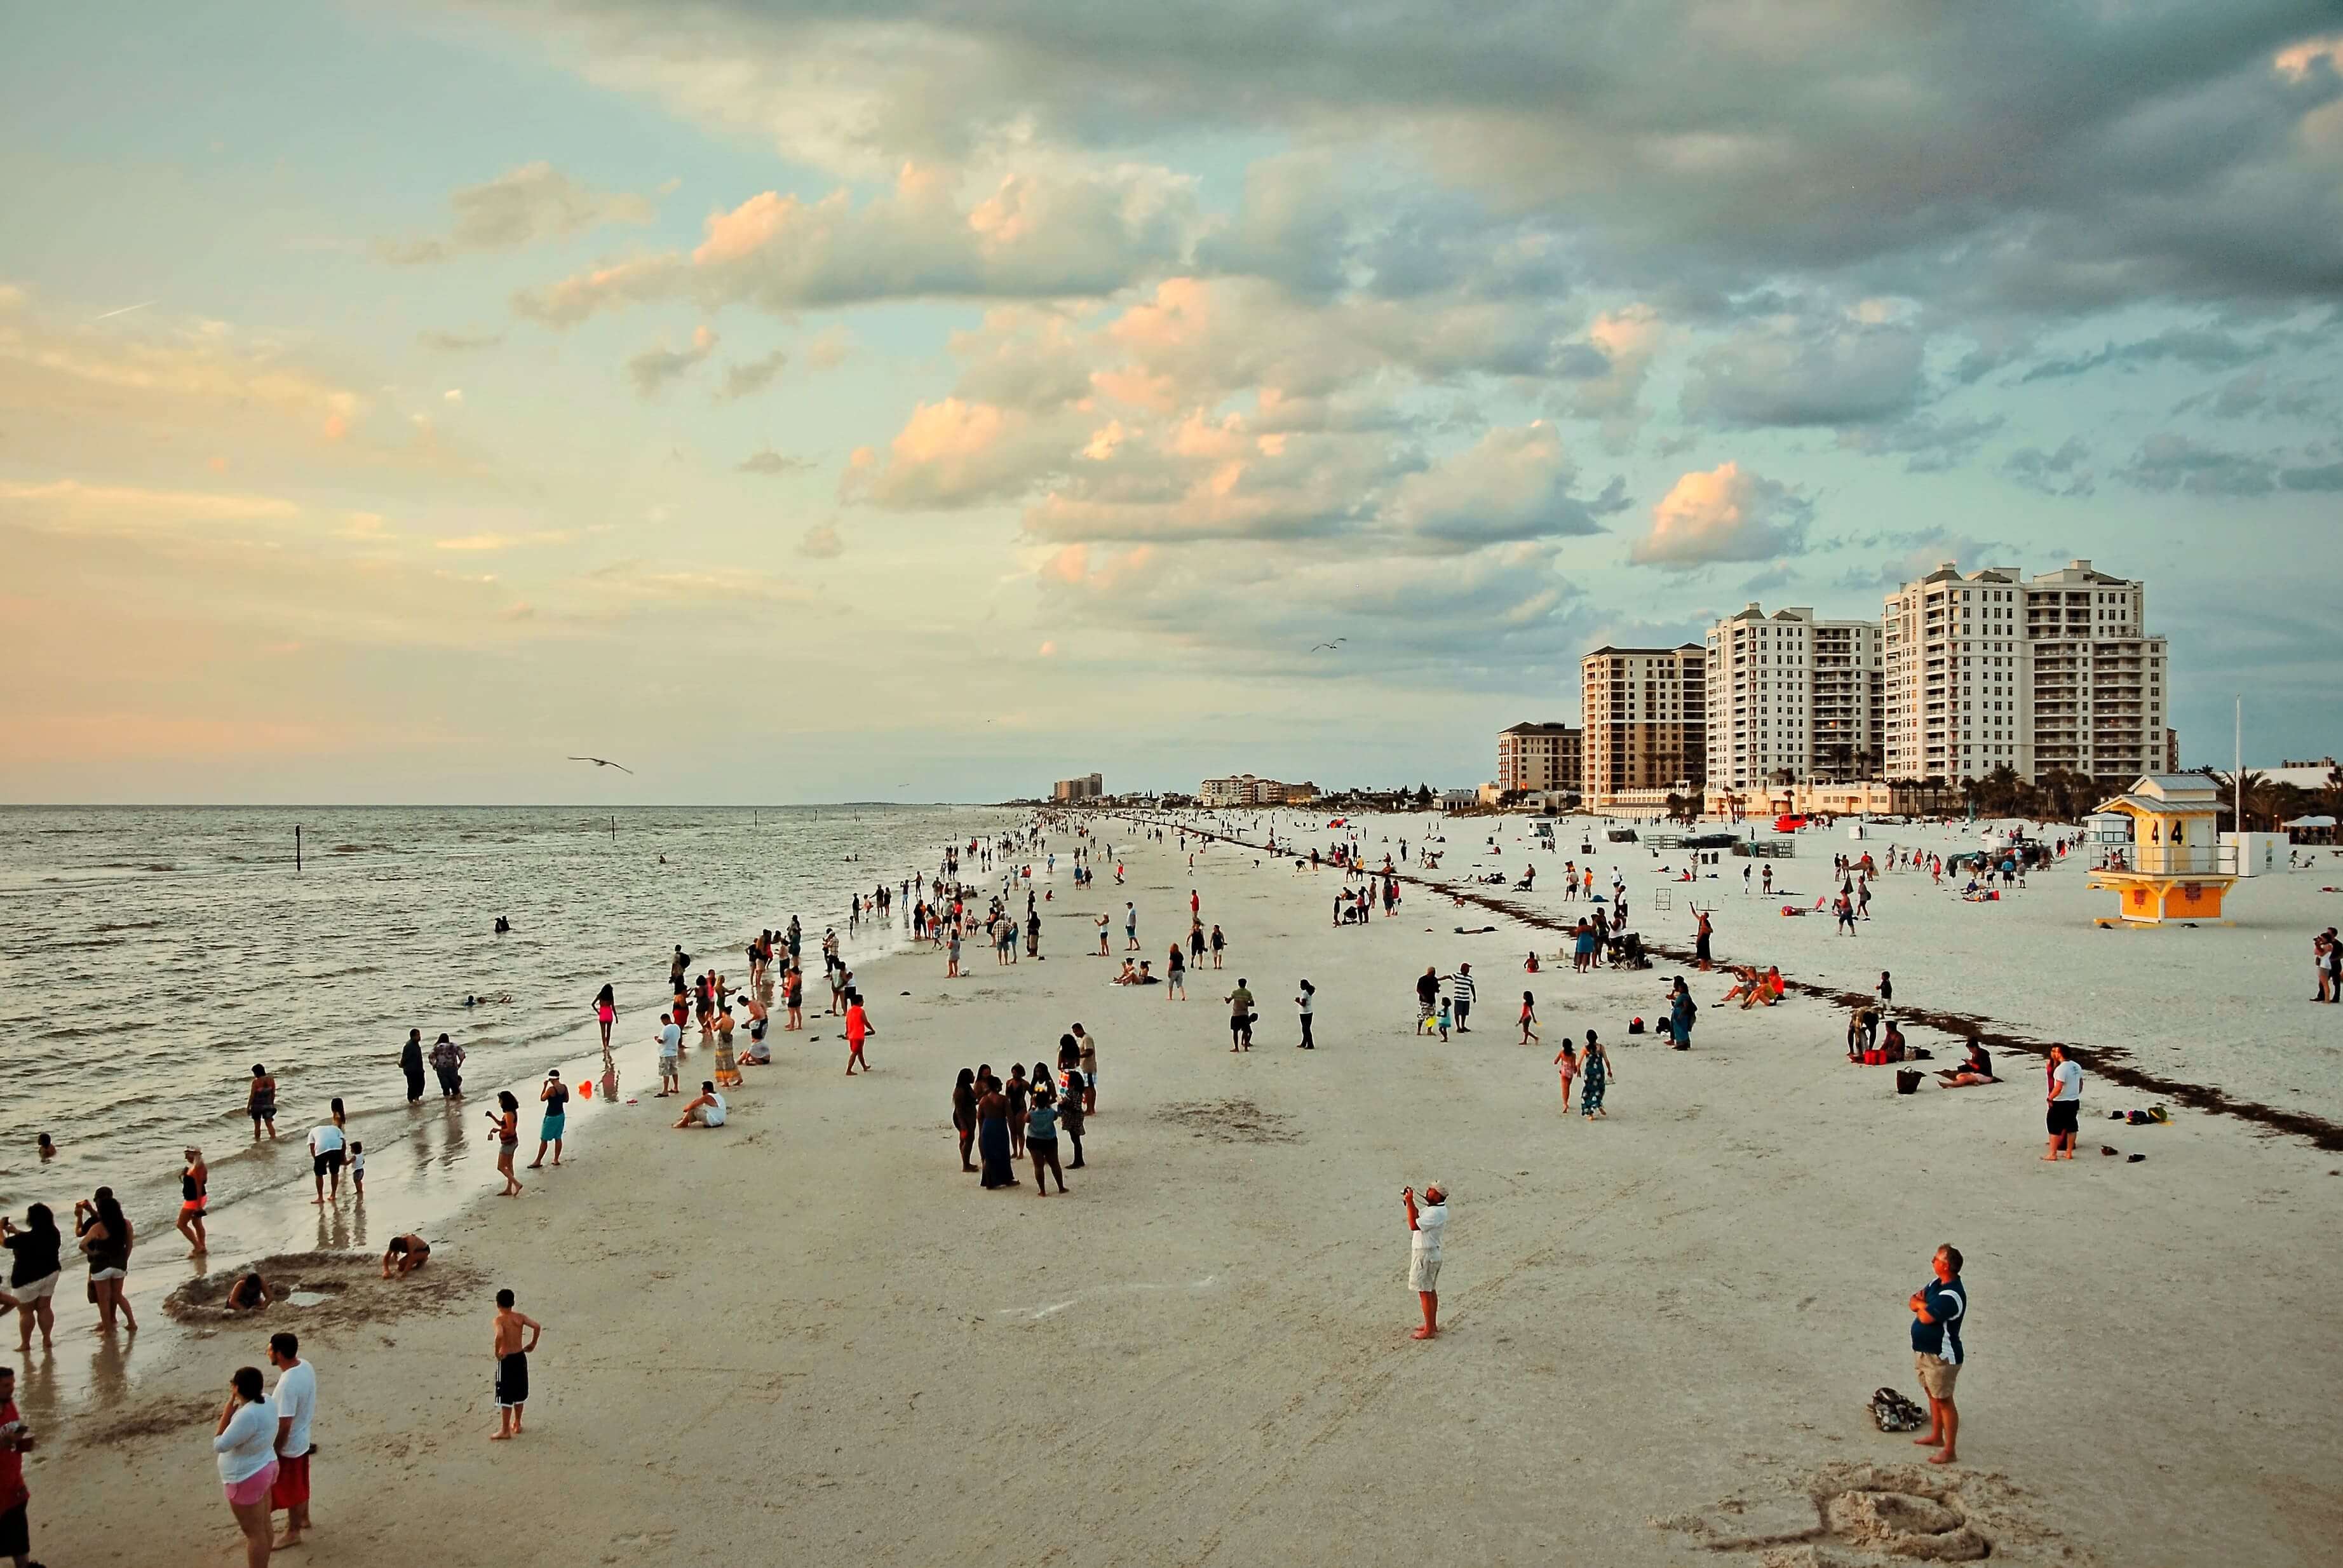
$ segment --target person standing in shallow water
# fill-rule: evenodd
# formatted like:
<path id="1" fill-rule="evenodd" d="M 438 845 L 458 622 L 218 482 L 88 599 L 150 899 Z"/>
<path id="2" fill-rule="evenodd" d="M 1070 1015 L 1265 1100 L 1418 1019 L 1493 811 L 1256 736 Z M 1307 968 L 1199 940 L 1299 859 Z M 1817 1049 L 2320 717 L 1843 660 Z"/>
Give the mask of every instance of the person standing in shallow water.
<path id="1" fill-rule="evenodd" d="M 455 1044 L 444 1031 L 438 1037 L 427 1059 L 437 1076 L 444 1100 L 458 1100 L 462 1099 L 461 1069 L 465 1055 L 462 1048 Z"/>
<path id="2" fill-rule="evenodd" d="M 253 1142 L 260 1142 L 264 1125 L 270 1141 L 277 1137 L 274 1126 L 276 1111 L 277 1081 L 262 1064 L 255 1063 L 252 1068 L 247 1101 L 247 1113 L 253 1124 Z"/>
<path id="3" fill-rule="evenodd" d="M 408 1039 L 400 1050 L 397 1060 L 405 1079 L 407 1100 L 411 1104 L 418 1102 L 423 1096 L 425 1060 L 419 1029 L 410 1029 Z"/>

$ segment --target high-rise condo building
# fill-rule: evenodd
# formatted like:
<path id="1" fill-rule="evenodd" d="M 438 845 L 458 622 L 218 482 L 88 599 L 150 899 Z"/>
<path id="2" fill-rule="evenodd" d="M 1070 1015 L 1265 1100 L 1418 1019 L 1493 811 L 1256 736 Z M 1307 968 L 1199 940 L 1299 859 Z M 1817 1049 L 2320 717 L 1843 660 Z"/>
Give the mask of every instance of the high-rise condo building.
<path id="1" fill-rule="evenodd" d="M 1883 625 L 1887 778 L 1958 781 L 1984 777 L 2003 765 L 2033 782 L 2056 769 L 2104 779 L 2158 772 L 2167 761 L 2167 641 L 2144 631 L 2144 583 L 2098 573 L 2087 559 L 2029 579 L 2012 568 L 1987 568 L 1963 577 L 1950 562 L 1887 597 Z"/>
<path id="2" fill-rule="evenodd" d="M 1708 789 L 1758 794 L 1777 782 L 1834 782 L 1877 777 L 1884 748 L 1881 625 L 1875 621 L 1818 620 L 1809 608 L 1785 608 L 1768 616 L 1755 603 L 1714 626 L 1706 634 L 1706 778 Z"/>
<path id="3" fill-rule="evenodd" d="M 1582 797 L 1590 809 L 1657 809 L 1671 792 L 1698 796 L 1705 783 L 1705 648 L 1690 643 L 1674 648 L 1601 647 L 1582 658 L 1583 756 Z"/>

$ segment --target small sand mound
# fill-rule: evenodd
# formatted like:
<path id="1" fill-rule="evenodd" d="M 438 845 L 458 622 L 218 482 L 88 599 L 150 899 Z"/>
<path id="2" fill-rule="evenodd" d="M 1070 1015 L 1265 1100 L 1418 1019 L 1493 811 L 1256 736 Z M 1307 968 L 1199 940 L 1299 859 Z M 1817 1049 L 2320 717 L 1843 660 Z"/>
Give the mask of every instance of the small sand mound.
<path id="1" fill-rule="evenodd" d="M 273 1255 L 186 1282 L 165 1298 L 164 1310 L 176 1321 L 211 1325 L 231 1321 L 252 1321 L 276 1327 L 324 1327 L 386 1322 L 416 1313 L 447 1312 L 477 1292 L 478 1282 L 474 1272 L 435 1258 L 421 1270 L 402 1278 L 382 1279 L 378 1259 L 370 1253 L 308 1252 Z M 230 1290 L 246 1273 L 260 1273 L 272 1298 L 269 1306 L 253 1312 L 231 1312 L 226 1304 Z"/>
<path id="2" fill-rule="evenodd" d="M 175 1432 L 216 1419 L 222 1400 L 206 1397 L 166 1396 L 114 1414 L 104 1425 L 75 1432 L 76 1446 L 105 1447 Z"/>
<path id="3" fill-rule="evenodd" d="M 1919 1561 L 1966 1562 L 1986 1558 L 1991 1548 L 1956 1510 L 1933 1499 L 1900 1491 L 1848 1491 L 1829 1498 L 1823 1510 L 1828 1529 L 1841 1542 Z"/>
<path id="4" fill-rule="evenodd" d="M 1281 1143 L 1297 1141 L 1300 1135 L 1292 1130 L 1291 1119 L 1276 1112 L 1265 1111 L 1250 1100 L 1233 1099 L 1216 1101 L 1182 1102 L 1167 1105 L 1158 1112 L 1163 1119 L 1188 1127 L 1198 1137 L 1226 1142 Z"/>
<path id="5" fill-rule="evenodd" d="M 1893 1562 L 1956 1563 L 1992 1560 L 2020 1564 L 2081 1568 L 2096 1560 L 2046 1523 L 2033 1499 L 2001 1475 L 1959 1468 L 1943 1472 L 1912 1464 L 1842 1463 L 1829 1463 L 1782 1491 L 1763 1488 L 1723 1500 L 1707 1510 L 1652 1520 L 1656 1528 L 1694 1535 L 1705 1552 L 1746 1555 L 1763 1568 L 1876 1568 Z"/>

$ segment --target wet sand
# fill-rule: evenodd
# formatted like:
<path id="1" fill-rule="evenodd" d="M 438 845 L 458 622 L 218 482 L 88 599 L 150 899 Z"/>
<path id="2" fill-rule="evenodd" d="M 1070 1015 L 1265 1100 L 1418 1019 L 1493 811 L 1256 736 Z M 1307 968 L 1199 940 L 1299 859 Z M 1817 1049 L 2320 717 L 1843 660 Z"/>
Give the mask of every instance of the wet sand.
<path id="1" fill-rule="evenodd" d="M 2038 1070 L 2011 1062 L 2002 1087 L 1896 1097 L 1891 1072 L 1844 1063 L 1845 1015 L 1810 994 L 1749 1014 L 1712 1006 L 1727 981 L 1706 976 L 1694 1051 L 1629 1044 L 1624 1019 L 1656 1016 L 1671 969 L 1522 977 L 1522 953 L 1554 935 L 1413 887 L 1396 919 L 1334 930 L 1327 907 L 1338 881 L 1222 846 L 1186 864 L 1169 848 L 1131 850 L 1131 886 L 1073 893 L 1061 866 L 1041 961 L 1000 970 L 973 945 L 962 981 L 925 952 L 862 967 L 878 1074 L 849 1079 L 834 1019 L 782 1036 L 719 1133 L 674 1133 L 669 1101 L 571 1106 L 572 1163 L 496 1201 L 486 1144 L 440 1145 L 448 1192 L 478 1195 L 429 1227 L 438 1280 L 350 1280 L 328 1309 L 154 1336 L 88 1395 L 64 1392 L 89 1309 L 66 1302 L 56 1367 L 27 1376 L 18 1398 L 46 1439 L 30 1469 L 35 1553 L 53 1563 L 226 1562 L 235 1543 L 207 1447 L 225 1377 L 287 1323 L 302 1332 L 321 1380 L 314 1557 L 347 1563 L 802 1561 L 815 1563 L 1879 1563 L 1892 1534 L 1943 1558 L 1983 1541 L 1996 1562 L 2321 1563 L 2343 1523 L 2342 1363 L 2327 1343 L 2343 1181 L 2314 1141 L 2179 1104 L 2168 1128 L 2106 1122 L 2137 1095 L 2092 1079 L 2078 1161 L 2042 1165 Z M 2076 869 L 1986 916 L 1890 877 L 1861 936 L 1835 953 L 1823 919 L 1720 918 L 1719 957 L 1778 961 L 1791 980 L 1849 990 L 1894 968 L 1903 1005 L 1996 1019 L 2044 1038 L 2119 1038 L 2139 1063 L 2331 1119 L 2335 1018 L 2293 995 L 2310 886 L 2240 892 L 2234 930 L 2104 934 L 2066 922 L 2092 906 Z M 959 1170 L 947 1099 L 958 1066 L 1044 1059 L 1074 1018 L 1102 1040 L 1101 1102 L 1070 1197 L 983 1191 Z M 1930 1472 L 1865 1416 L 1874 1387 L 1914 1389 L 1904 1303 L 1940 1241 L 1963 1247 L 1972 1296 L 1960 1466 Z M 1135 898 L 1151 957 L 1184 929 L 1191 886 L 1231 939 L 1229 969 L 1193 974 L 1189 1002 L 1108 985 L 1090 917 Z M 488 1297 L 504 1284 L 547 1326 L 523 1440 L 493 1446 Z M 1439 1179 L 1453 1188 L 1439 1341 L 1415 1343 L 1399 1187 Z M 1600 1029 L 1619 1069 L 1604 1121 L 1563 1115 L 1550 1060 L 1561 1032 Z M 1463 959 L 1482 980 L 1476 1029 L 1446 1043 L 1413 1037 L 1412 977 Z M 2288 984 L 2256 1000 L 2237 1040 L 2206 1038 L 2233 1003 L 2177 972 L 2258 978 L 2265 962 Z M 1689 915 L 1655 909 L 1656 867 L 1621 859 L 1649 937 L 1689 943 Z M 1261 1002 L 1255 1050 L 1231 1055 L 1221 996 L 1243 974 Z M 1298 1052 L 1289 998 L 1304 975 L 1318 985 L 1317 1052 Z M 307 1250 L 309 1233 L 253 1226 L 244 1253 Z M 1543 1046 L 1513 1043 L 1522 986 L 1537 990 Z M 1454 822 L 1445 875 L 1459 882 L 1482 829 Z M 1837 841 L 1816 840 L 1792 863 L 1810 892 Z M 649 1046 L 621 1053 L 628 1087 L 649 1085 Z"/>

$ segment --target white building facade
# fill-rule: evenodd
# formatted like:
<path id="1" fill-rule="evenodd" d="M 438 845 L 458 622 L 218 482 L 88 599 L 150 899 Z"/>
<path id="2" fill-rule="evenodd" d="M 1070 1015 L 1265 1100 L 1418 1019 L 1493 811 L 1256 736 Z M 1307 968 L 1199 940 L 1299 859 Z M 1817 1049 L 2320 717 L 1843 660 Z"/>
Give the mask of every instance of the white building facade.
<path id="1" fill-rule="evenodd" d="M 2165 764 L 2168 695 L 2166 641 L 2144 632 L 2144 583 L 2098 573 L 2087 559 L 2029 579 L 2012 568 L 1989 568 L 1964 576 L 1950 563 L 1888 596 L 1883 618 L 1885 769 L 1888 779 L 1961 780 L 1982 778 L 2005 765 L 2032 782 L 2056 769 L 2101 778 L 2157 772 Z"/>
<path id="2" fill-rule="evenodd" d="M 1809 608 L 1785 608 L 1768 616 L 1754 604 L 1712 627 L 1706 635 L 1706 773 L 1710 792 L 1758 793 L 1775 782 L 1841 781 L 1878 777 L 1884 750 L 1884 674 L 1879 622 L 1817 619 Z"/>

